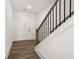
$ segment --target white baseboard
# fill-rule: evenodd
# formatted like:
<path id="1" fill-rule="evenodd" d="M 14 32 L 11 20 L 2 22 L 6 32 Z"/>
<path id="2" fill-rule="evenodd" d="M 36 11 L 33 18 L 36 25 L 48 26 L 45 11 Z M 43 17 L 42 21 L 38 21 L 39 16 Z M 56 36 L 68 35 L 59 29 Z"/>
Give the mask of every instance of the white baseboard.
<path id="1" fill-rule="evenodd" d="M 7 54 L 5 55 L 5 59 L 8 59 L 9 54 L 13 43 L 13 41 L 12 41 L 10 46 L 7 51 Z"/>
<path id="2" fill-rule="evenodd" d="M 22 38 L 24 39 L 16 39 L 13 41 L 18 41 L 29 40 L 36 40 L 34 38 L 32 39 Z"/>
<path id="3" fill-rule="evenodd" d="M 43 59 L 47 59 L 47 58 L 42 51 L 41 51 L 36 47 L 35 46 L 35 51 L 40 58 Z"/>

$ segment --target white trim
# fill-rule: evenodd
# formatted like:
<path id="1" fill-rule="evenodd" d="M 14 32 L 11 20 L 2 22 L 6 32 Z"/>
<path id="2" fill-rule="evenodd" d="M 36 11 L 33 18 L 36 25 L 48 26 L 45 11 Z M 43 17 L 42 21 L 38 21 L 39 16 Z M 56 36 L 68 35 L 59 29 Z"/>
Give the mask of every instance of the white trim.
<path id="1" fill-rule="evenodd" d="M 33 38 L 34 39 L 29 39 L 26 38 L 22 39 L 16 39 L 12 41 L 19 41 L 30 40 L 36 40 Z"/>
<path id="2" fill-rule="evenodd" d="M 11 46 L 8 48 L 7 53 L 5 56 L 5 59 L 8 59 L 9 54 L 13 43 L 13 40 L 11 43 Z"/>
<path id="3" fill-rule="evenodd" d="M 41 59 L 47 59 L 47 58 L 43 52 L 41 51 L 36 47 L 35 46 L 35 51 L 37 54 Z"/>

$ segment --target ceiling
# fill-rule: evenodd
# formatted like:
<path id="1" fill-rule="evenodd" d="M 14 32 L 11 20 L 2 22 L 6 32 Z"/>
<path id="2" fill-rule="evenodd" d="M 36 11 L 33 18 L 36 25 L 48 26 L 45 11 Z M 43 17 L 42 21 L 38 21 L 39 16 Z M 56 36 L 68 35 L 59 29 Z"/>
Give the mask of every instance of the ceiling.
<path id="1" fill-rule="evenodd" d="M 37 13 L 41 11 L 39 10 L 41 10 L 49 5 L 53 0 L 11 0 L 12 2 L 12 6 L 14 11 L 18 11 L 31 13 Z M 29 9 L 28 10 L 28 5 L 31 5 L 31 8 Z M 24 10 L 25 9 L 27 10 Z"/>

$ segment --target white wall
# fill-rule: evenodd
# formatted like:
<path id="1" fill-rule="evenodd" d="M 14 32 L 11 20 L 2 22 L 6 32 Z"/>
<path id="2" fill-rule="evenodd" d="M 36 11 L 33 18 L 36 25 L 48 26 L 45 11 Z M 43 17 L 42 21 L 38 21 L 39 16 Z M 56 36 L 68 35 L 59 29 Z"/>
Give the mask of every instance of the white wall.
<path id="1" fill-rule="evenodd" d="M 32 14 L 21 12 L 14 11 L 13 16 L 13 38 L 15 41 L 22 40 L 26 40 L 35 39 L 35 31 L 36 27 L 35 29 L 36 25 L 36 16 L 33 14 Z M 30 33 L 29 31 L 30 28 Z"/>
<path id="2" fill-rule="evenodd" d="M 7 57 L 9 53 L 12 43 L 12 6 L 10 2 L 10 0 L 5 0 L 5 58 L 7 59 Z"/>
<path id="3" fill-rule="evenodd" d="M 73 17 L 69 19 L 69 20 L 56 30 L 50 35 L 48 35 L 50 36 L 46 38 L 40 43 L 35 47 L 35 50 L 37 53 L 41 58 L 42 59 L 74 59 L 74 28 L 73 21 Z"/>

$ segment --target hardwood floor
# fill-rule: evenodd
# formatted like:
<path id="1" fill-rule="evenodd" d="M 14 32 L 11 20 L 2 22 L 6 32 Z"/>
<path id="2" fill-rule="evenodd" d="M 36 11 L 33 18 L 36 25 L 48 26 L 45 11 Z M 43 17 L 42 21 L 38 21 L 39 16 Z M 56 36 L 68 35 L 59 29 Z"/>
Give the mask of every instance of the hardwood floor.
<path id="1" fill-rule="evenodd" d="M 9 55 L 8 59 L 40 59 L 36 53 L 35 53 L 34 49 L 36 42 L 33 40 L 28 40 L 24 41 L 19 41 L 13 42 L 13 44 Z"/>

